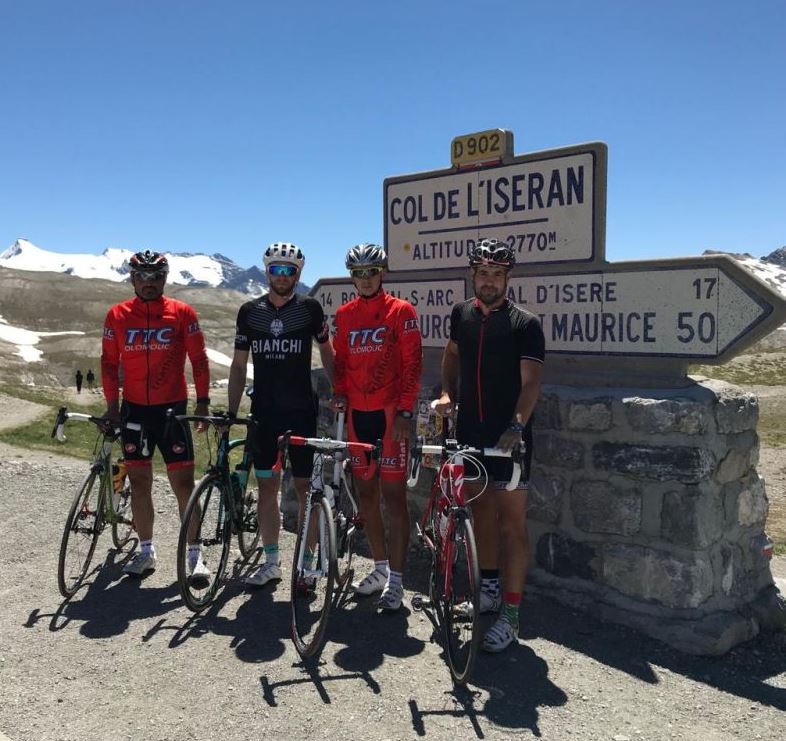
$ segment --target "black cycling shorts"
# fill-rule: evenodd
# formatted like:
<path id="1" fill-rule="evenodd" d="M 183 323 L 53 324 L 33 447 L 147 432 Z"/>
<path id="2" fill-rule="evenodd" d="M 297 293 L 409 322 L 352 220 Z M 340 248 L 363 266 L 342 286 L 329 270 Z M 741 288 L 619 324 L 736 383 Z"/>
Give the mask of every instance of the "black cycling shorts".
<path id="1" fill-rule="evenodd" d="M 156 446 L 160 450 L 168 470 L 184 467 L 193 466 L 194 456 L 190 425 L 173 420 L 167 426 L 167 410 L 172 409 L 175 414 L 186 414 L 187 400 L 177 402 L 157 405 L 141 405 L 124 401 L 121 406 L 121 437 L 124 457 L 128 466 L 149 464 Z"/>
<path id="2" fill-rule="evenodd" d="M 278 437 L 290 429 L 293 434 L 305 437 L 316 437 L 316 416 L 313 411 L 299 412 L 262 411 L 253 411 L 253 416 L 257 423 L 255 430 L 250 436 L 254 465 L 258 478 L 272 475 L 271 471 L 278 457 Z M 297 478 L 310 478 L 313 465 L 314 448 L 306 446 L 289 446 L 289 457 L 293 476 Z"/>

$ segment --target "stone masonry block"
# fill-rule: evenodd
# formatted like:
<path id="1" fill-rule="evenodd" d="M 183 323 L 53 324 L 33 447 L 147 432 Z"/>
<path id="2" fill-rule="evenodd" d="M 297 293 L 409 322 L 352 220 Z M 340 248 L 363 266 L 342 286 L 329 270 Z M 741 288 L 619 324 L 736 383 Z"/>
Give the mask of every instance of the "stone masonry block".
<path id="1" fill-rule="evenodd" d="M 697 483 L 707 478 L 715 469 L 716 459 L 712 452 L 703 448 L 680 446 L 645 446 L 603 441 L 594 445 L 592 449 L 593 464 L 596 469 L 612 471 L 638 477 L 662 481 L 673 479 L 686 483 Z"/>
<path id="2" fill-rule="evenodd" d="M 710 419 L 710 412 L 706 406 L 689 400 L 677 399 L 656 399 L 637 397 L 629 397 L 622 400 L 628 421 L 633 429 L 650 434 L 682 433 L 690 435 L 703 434 L 707 430 Z"/>
<path id="3" fill-rule="evenodd" d="M 551 532 L 545 534 L 538 540 L 535 551 L 535 558 L 538 565 L 550 573 L 563 578 L 577 577 L 592 581 L 597 581 L 598 575 L 596 550 L 592 545 L 578 542 L 560 533 Z"/>
<path id="4" fill-rule="evenodd" d="M 724 433 L 736 433 L 755 429 L 758 419 L 759 410 L 757 397 L 753 394 L 745 391 L 738 387 L 724 384 L 718 391 L 718 402 L 716 408 L 716 419 L 719 432 Z"/>
<path id="5" fill-rule="evenodd" d="M 638 488 L 621 488 L 613 486 L 607 481 L 588 480 L 584 479 L 575 482 L 572 487 L 570 500 L 574 523 L 580 530 L 590 533 L 607 533 L 628 536 L 639 532 L 641 526 L 642 506 L 642 495 Z"/>
<path id="6" fill-rule="evenodd" d="M 568 429 L 578 431 L 605 431 L 611 428 L 612 420 L 612 414 L 611 403 L 607 401 L 598 401 L 590 403 L 571 403 L 568 412 Z"/>
<path id="7" fill-rule="evenodd" d="M 700 554 L 684 557 L 639 546 L 620 544 L 607 544 L 603 550 L 602 578 L 607 585 L 630 597 L 652 601 L 673 609 L 696 608 L 703 604 L 713 594 L 713 570 L 707 554 Z"/>
<path id="8" fill-rule="evenodd" d="M 738 502 L 737 517 L 739 524 L 743 526 L 764 525 L 768 512 L 768 502 L 763 481 L 754 473 L 745 482 L 742 490 L 738 496 Z"/>
<path id="9" fill-rule="evenodd" d="M 562 504 L 566 487 L 565 479 L 561 476 L 545 474 L 541 469 L 536 469 L 532 477 L 527 497 L 528 509 L 528 517 L 546 523 L 554 525 L 558 524 L 562 509 Z"/>
<path id="10" fill-rule="evenodd" d="M 722 537 L 724 526 L 724 514 L 723 499 L 720 492 L 704 491 L 697 487 L 686 487 L 665 493 L 663 500 L 661 519 L 661 537 L 665 540 L 680 546 L 692 549 L 703 549 Z"/>
<path id="11" fill-rule="evenodd" d="M 559 397 L 555 394 L 542 393 L 535 408 L 533 416 L 533 424 L 536 429 L 547 430 L 561 430 L 560 404 Z"/>
<path id="12" fill-rule="evenodd" d="M 583 467 L 585 449 L 581 442 L 552 434 L 534 433 L 534 457 L 539 464 L 574 470 Z"/>

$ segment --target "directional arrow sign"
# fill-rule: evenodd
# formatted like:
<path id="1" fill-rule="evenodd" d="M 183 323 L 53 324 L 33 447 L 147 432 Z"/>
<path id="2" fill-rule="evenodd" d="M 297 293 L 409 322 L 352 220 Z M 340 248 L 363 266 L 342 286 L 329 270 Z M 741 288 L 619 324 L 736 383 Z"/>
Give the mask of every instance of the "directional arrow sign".
<path id="1" fill-rule="evenodd" d="M 423 270 L 465 266 L 469 249 L 481 238 L 497 238 L 508 242 L 517 251 L 517 262 L 524 264 L 550 264 L 577 262 L 594 266 L 605 258 L 606 146 L 600 142 L 566 148 L 522 155 L 503 165 L 463 171 L 449 169 L 388 178 L 384 181 L 385 241 L 391 270 Z"/>
<path id="2" fill-rule="evenodd" d="M 510 298 L 541 318 L 548 352 L 569 355 L 609 355 L 693 358 L 709 362 L 723 362 L 786 320 L 786 301 L 729 257 L 711 256 L 706 258 L 613 264 L 597 272 L 547 275 L 513 278 L 509 282 Z"/>
<path id="3" fill-rule="evenodd" d="M 410 302 L 415 308 L 418 315 L 423 345 L 425 347 L 443 347 L 449 337 L 449 323 L 452 307 L 465 299 L 465 281 L 460 279 L 450 280 L 385 281 L 384 288 L 391 293 Z M 354 285 L 345 277 L 319 280 L 309 293 L 319 301 L 330 323 L 334 326 L 336 309 L 357 297 Z"/>

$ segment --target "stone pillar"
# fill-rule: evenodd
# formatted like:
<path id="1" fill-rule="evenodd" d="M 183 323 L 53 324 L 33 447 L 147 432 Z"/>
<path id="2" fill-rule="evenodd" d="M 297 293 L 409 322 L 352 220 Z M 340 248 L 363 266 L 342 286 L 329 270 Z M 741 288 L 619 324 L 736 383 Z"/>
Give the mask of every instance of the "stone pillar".
<path id="1" fill-rule="evenodd" d="M 629 625 L 682 650 L 702 654 L 721 654 L 762 630 L 783 626 L 785 613 L 770 572 L 764 530 L 768 505 L 763 481 L 758 477 L 757 398 L 736 387 L 719 381 L 702 380 L 684 388 L 655 390 L 545 385 L 535 416 L 535 462 L 529 496 L 531 563 L 528 590 L 540 590 L 566 604 L 592 612 L 601 618 Z"/>

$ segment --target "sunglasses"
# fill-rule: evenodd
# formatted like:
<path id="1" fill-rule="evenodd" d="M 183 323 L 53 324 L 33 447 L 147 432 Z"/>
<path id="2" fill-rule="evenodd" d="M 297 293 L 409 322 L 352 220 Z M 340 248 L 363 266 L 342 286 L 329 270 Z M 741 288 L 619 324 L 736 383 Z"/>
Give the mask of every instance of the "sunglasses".
<path id="1" fill-rule="evenodd" d="M 162 280 L 166 278 L 168 272 L 159 270 L 157 271 L 134 271 L 133 275 L 143 281 L 149 282 Z"/>
<path id="2" fill-rule="evenodd" d="M 355 268 L 350 270 L 350 274 L 352 278 L 370 278 L 381 274 L 384 268 L 380 267 L 365 267 L 363 268 Z"/>
<path id="3" fill-rule="evenodd" d="M 270 265 L 268 268 L 268 272 L 271 276 L 278 277 L 282 276 L 289 277 L 295 276 L 297 272 L 297 268 L 296 266 L 284 264 L 285 265 Z"/>

